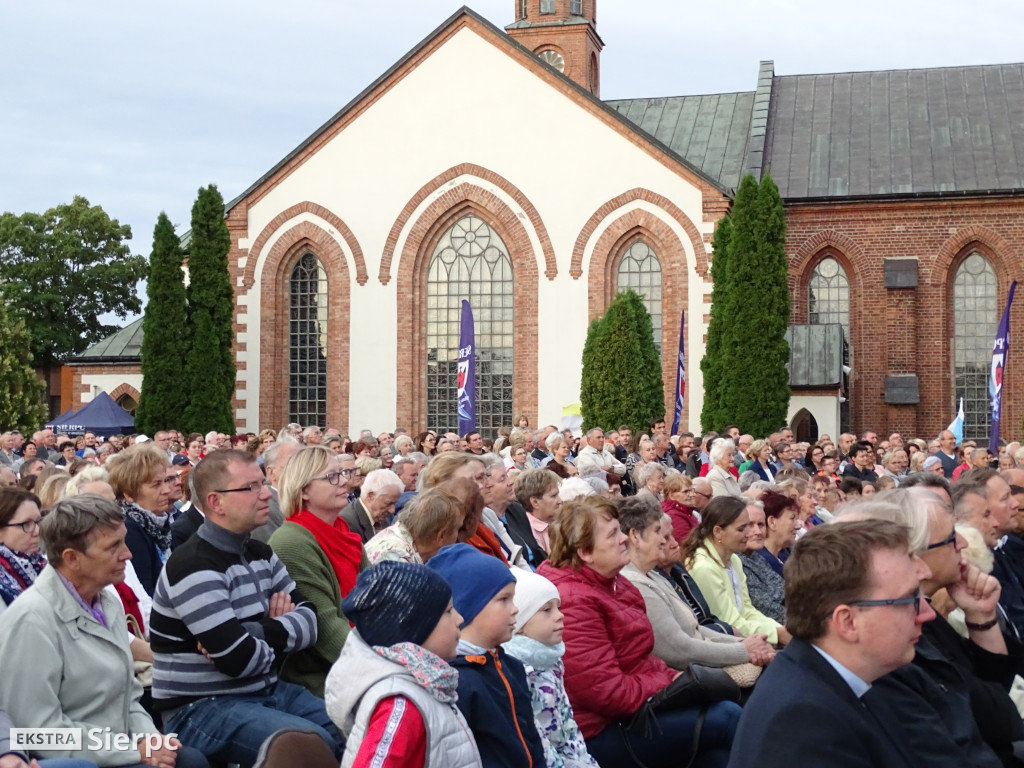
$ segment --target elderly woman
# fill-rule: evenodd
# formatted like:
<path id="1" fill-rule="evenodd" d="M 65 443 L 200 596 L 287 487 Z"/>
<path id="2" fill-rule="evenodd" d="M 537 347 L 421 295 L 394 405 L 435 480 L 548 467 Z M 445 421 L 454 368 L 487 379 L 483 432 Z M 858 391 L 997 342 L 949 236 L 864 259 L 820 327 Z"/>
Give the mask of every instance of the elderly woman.
<path id="1" fill-rule="evenodd" d="M 341 511 L 341 516 L 350 529 L 360 535 L 363 545 L 386 527 L 389 516 L 394 514 L 396 502 L 404 490 L 404 483 L 395 473 L 388 469 L 378 469 L 369 473 L 363 482 L 360 496 Z"/>
<path id="2" fill-rule="evenodd" d="M 456 543 L 465 516 L 459 500 L 437 488 L 418 493 L 403 509 L 396 523 L 377 534 L 364 547 L 371 566 L 386 560 L 399 561 L 416 564 L 424 564 L 443 546 Z"/>
<path id="3" fill-rule="evenodd" d="M 740 495 L 741 490 L 737 479 L 738 475 L 735 465 L 735 445 L 731 439 L 721 438 L 715 440 L 709 455 L 709 462 L 710 468 L 706 477 L 712 488 L 712 497 L 731 495 L 736 496 Z"/>
<path id="4" fill-rule="evenodd" d="M 770 482 L 774 482 L 774 469 L 771 463 L 771 448 L 766 440 L 760 439 L 754 441 L 749 447 L 745 455 L 750 462 L 749 469 L 757 473 L 760 478 L 765 481 Z"/>
<path id="5" fill-rule="evenodd" d="M 578 471 L 572 462 L 567 459 L 570 453 L 570 446 L 567 440 L 560 433 L 553 433 L 546 438 L 545 444 L 553 459 L 543 466 L 563 479 L 578 475 Z"/>
<path id="6" fill-rule="evenodd" d="M 785 623 L 783 564 L 779 556 L 783 550 L 793 546 L 797 533 L 802 527 L 797 502 L 783 494 L 770 490 L 764 492 L 760 498 L 761 508 L 758 512 L 759 518 L 764 518 L 764 531 L 750 536 L 745 550 L 741 559 L 751 602 L 760 612 L 781 624 Z"/>
<path id="7" fill-rule="evenodd" d="M 690 535 L 683 546 L 681 555 L 683 563 L 699 587 L 713 614 L 729 624 L 741 635 L 762 634 L 772 645 L 788 643 L 790 636 L 787 630 L 776 621 L 764 615 L 754 607 L 750 599 L 739 554 L 746 548 L 749 519 L 747 508 L 748 499 L 730 496 L 712 498 L 702 512 L 702 522 Z"/>
<path id="8" fill-rule="evenodd" d="M 589 752 L 602 766 L 633 765 L 637 761 L 650 768 L 673 768 L 680 764 L 680 756 L 698 752 L 698 765 L 725 766 L 741 709 L 732 702 L 719 702 L 707 706 L 698 745 L 692 742 L 701 707 L 675 708 L 654 712 L 652 727 L 643 733 L 627 731 L 625 725 L 650 698 L 667 687 L 679 674 L 652 653 L 655 641 L 642 595 L 620 572 L 630 562 L 626 536 L 620 531 L 616 504 L 595 494 L 565 504 L 551 529 L 551 558 L 536 571 L 557 586 L 564 616 L 565 687 Z"/>
<path id="9" fill-rule="evenodd" d="M 665 480 L 663 488 L 664 499 L 661 503 L 661 508 L 664 514 L 668 515 L 672 520 L 673 534 L 677 542 L 685 540 L 691 530 L 699 524 L 693 504 L 696 495 L 693 486 L 692 480 L 686 473 L 674 473 Z"/>
<path id="10" fill-rule="evenodd" d="M 626 462 L 626 474 L 635 489 L 639 490 L 640 486 L 636 483 L 636 475 L 638 468 L 646 464 L 656 462 L 657 458 L 654 442 L 647 437 L 642 435 L 638 435 L 636 441 L 636 451 L 628 456 Z"/>
<path id="11" fill-rule="evenodd" d="M 287 657 L 281 671 L 282 679 L 301 685 L 322 698 L 327 674 L 339 655 L 350 630 L 350 624 L 341 612 L 341 601 L 353 587 L 360 570 L 368 565 L 359 535 L 351 531 L 339 514 L 347 503 L 347 484 L 333 453 L 324 446 L 309 446 L 299 450 L 286 463 L 279 482 L 279 503 L 287 521 L 271 535 L 269 543 L 302 593 L 314 606 L 317 616 L 317 640 L 315 644 Z"/>
<path id="12" fill-rule="evenodd" d="M 656 570 L 666 543 L 662 534 L 662 512 L 639 496 L 623 501 L 619 511 L 619 527 L 627 535 L 630 562 L 621 572 L 643 595 L 647 615 L 654 634 L 654 654 L 675 669 L 684 669 L 691 663 L 720 667 L 745 663 L 757 659 L 763 663 L 770 657 L 755 635 L 746 640 L 701 627 L 693 611 L 675 592 L 672 587 Z"/>
<path id="13" fill-rule="evenodd" d="M 814 485 L 802 479 L 794 479 L 788 478 L 780 481 L 778 485 L 778 490 L 796 501 L 798 506 L 801 523 L 804 530 L 809 530 L 824 521 L 817 514 L 818 492 Z"/>
<path id="14" fill-rule="evenodd" d="M 665 466 L 656 461 L 636 466 L 634 470 L 634 480 L 636 484 L 637 496 L 648 499 L 660 505 L 662 498 L 662 493 L 666 474 Z"/>
<path id="15" fill-rule="evenodd" d="M 32 493 L 16 487 L 0 488 L 0 591 L 0 612 L 33 584 L 47 563 L 40 552 L 39 535 L 41 516 L 39 499 Z"/>
<path id="16" fill-rule="evenodd" d="M 394 449 L 400 457 L 406 457 L 414 448 L 414 443 L 412 438 L 407 435 L 403 434 L 395 438 L 393 445 Z"/>
<path id="17" fill-rule="evenodd" d="M 515 479 L 514 490 L 516 499 L 526 511 L 531 530 L 536 541 L 546 556 L 550 551 L 551 544 L 548 530 L 557 515 L 562 503 L 559 493 L 559 477 L 546 468 L 522 471 Z"/>
<path id="18" fill-rule="evenodd" d="M 136 679 L 125 630 L 126 618 L 118 598 L 107 586 L 121 581 L 131 554 L 125 542 L 126 530 L 123 514 L 116 503 L 94 495 L 82 495 L 61 501 L 40 525 L 40 538 L 49 564 L 25 593 L 8 608 L 0 625 L 0 658 L 30 660 L 32 663 L 7 663 L 0 678 L 0 705 L 16 724 L 38 728 L 107 729 L 109 735 L 132 734 L 153 736 L 120 750 L 112 739 L 92 750 L 88 739 L 82 738 L 81 748 L 33 752 L 33 756 L 75 758 L 103 766 L 147 764 L 183 768 L 207 765 L 197 751 L 182 747 L 176 738 L 158 738 L 159 730 L 139 702 L 144 690 Z"/>
<path id="19" fill-rule="evenodd" d="M 148 594 L 152 597 L 161 571 L 171 551 L 171 536 L 168 512 L 170 508 L 170 486 L 167 482 L 170 464 L 164 452 L 151 443 L 143 443 L 131 447 L 109 460 L 105 465 L 109 473 L 109 481 L 124 513 L 127 530 L 126 542 L 131 552 L 134 567 L 141 583 Z"/>

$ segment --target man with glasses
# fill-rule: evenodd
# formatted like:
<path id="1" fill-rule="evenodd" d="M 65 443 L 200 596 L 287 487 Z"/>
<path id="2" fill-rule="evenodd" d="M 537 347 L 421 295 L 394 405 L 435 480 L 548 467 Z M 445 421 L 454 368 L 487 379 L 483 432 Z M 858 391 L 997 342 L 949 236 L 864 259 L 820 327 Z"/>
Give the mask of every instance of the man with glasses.
<path id="1" fill-rule="evenodd" d="M 941 735 L 928 728 L 918 740 L 922 753 L 931 745 L 947 747 L 941 751 L 955 753 L 960 765 L 985 766 L 1015 765 L 1012 743 L 1024 737 L 1020 716 L 1008 694 L 1022 659 L 1023 647 L 1006 642 L 999 621 L 1000 584 L 996 578 L 962 561 L 961 553 L 969 542 L 954 528 L 955 520 L 948 503 L 929 488 L 910 488 L 907 492 L 915 510 L 915 523 L 927 532 L 917 552 L 931 574 L 920 583 L 923 596 L 930 601 L 941 591 L 946 606 L 963 610 L 968 637 L 964 640 L 941 614 L 921 626 L 922 636 L 917 644 L 913 664 L 879 680 L 878 688 L 892 707 L 909 713 L 916 705 L 916 692 L 922 688 L 913 675 L 920 672 L 934 684 L 927 696 L 944 721 Z M 941 764 L 941 757 L 922 755 L 921 765 Z M 917 719 L 909 716 L 904 721 L 922 735 Z M 957 747 L 949 747 L 945 740 L 951 739 Z"/>
<path id="2" fill-rule="evenodd" d="M 712 497 L 713 493 L 710 483 L 705 477 L 698 477 L 693 479 L 692 483 L 692 487 L 694 494 L 692 505 L 698 514 L 702 513 L 705 508 Z"/>
<path id="3" fill-rule="evenodd" d="M 763 673 L 742 715 L 731 752 L 730 767 L 790 768 L 794 765 L 909 768 L 922 764 L 907 742 L 899 714 L 865 697 L 876 680 L 911 661 L 922 624 L 936 615 L 921 597 L 920 582 L 929 575 L 927 567 L 911 553 L 907 528 L 885 520 L 859 520 L 815 527 L 799 540 L 786 566 L 786 627 L 794 638 Z"/>
<path id="4" fill-rule="evenodd" d="M 271 535 L 284 523 L 284 516 L 280 508 L 277 488 L 280 477 L 286 463 L 302 446 L 294 440 L 288 439 L 273 444 L 263 453 L 263 464 L 266 478 L 270 485 L 271 496 L 269 502 L 269 513 L 267 521 L 252 532 L 252 537 L 257 540 L 268 544 Z"/>
<path id="5" fill-rule="evenodd" d="M 172 553 L 157 583 L 151 618 L 151 639 L 153 654 L 153 707 L 162 714 L 165 727 L 214 761 L 254 765 L 262 742 L 279 729 L 296 729 L 317 732 L 340 759 L 343 749 L 341 737 L 326 712 L 324 702 L 300 686 L 278 680 L 277 672 L 284 655 L 314 645 L 317 635 L 316 615 L 269 546 L 250 537 L 251 532 L 268 521 L 270 488 L 253 456 L 241 451 L 225 449 L 208 456 L 193 469 L 195 494 L 203 503 L 207 518 L 197 533 Z"/>

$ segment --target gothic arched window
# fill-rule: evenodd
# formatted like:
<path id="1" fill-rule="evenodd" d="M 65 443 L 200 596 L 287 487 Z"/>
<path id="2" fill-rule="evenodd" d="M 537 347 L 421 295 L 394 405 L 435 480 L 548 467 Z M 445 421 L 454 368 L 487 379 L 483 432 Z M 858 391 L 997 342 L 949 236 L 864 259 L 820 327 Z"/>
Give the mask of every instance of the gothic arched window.
<path id="1" fill-rule="evenodd" d="M 500 426 L 510 424 L 512 419 L 513 361 L 513 274 L 509 253 L 499 235 L 478 216 L 470 214 L 460 219 L 444 233 L 429 260 L 427 280 L 426 328 L 427 377 L 426 384 L 427 428 L 458 432 L 457 394 L 457 369 L 460 334 L 461 300 L 468 300 L 473 310 L 476 342 L 476 401 L 477 429 L 486 437 L 494 438 Z"/>
<path id="2" fill-rule="evenodd" d="M 642 239 L 638 239 L 629 246 L 623 255 L 618 267 L 616 292 L 631 289 L 641 296 L 652 321 L 654 342 L 659 354 L 662 350 L 662 271 L 660 262 L 656 254 L 649 244 Z"/>
<path id="3" fill-rule="evenodd" d="M 989 440 L 990 416 L 988 381 L 996 326 L 997 304 L 997 284 L 994 270 L 986 258 L 975 250 L 962 262 L 955 274 L 953 286 L 953 358 L 955 383 L 954 408 L 958 408 L 959 400 L 963 398 L 965 413 L 964 439 Z"/>
<path id="4" fill-rule="evenodd" d="M 808 312 L 808 324 L 842 324 L 844 337 L 843 350 L 843 364 L 848 367 L 852 367 L 852 359 L 850 341 L 850 295 L 849 282 L 846 272 L 840 263 L 833 256 L 827 256 L 817 264 L 810 277 L 807 288 Z M 846 433 L 851 429 L 850 403 L 851 395 L 851 383 L 849 375 L 843 374 L 843 391 L 845 396 L 840 405 L 840 429 Z"/>
<path id="5" fill-rule="evenodd" d="M 326 270 L 313 253 L 306 252 L 299 259 L 291 273 L 289 289 L 289 383 L 288 404 L 289 420 L 306 426 L 313 425 L 326 426 L 327 394 L 327 319 L 328 286 Z"/>

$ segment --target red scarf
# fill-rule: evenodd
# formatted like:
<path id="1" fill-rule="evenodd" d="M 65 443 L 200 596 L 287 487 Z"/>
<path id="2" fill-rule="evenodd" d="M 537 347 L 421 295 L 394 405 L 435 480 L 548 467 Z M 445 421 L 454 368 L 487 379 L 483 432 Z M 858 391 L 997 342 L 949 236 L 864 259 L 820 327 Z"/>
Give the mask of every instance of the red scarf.
<path id="1" fill-rule="evenodd" d="M 363 553 L 361 537 L 350 530 L 344 520 L 339 516 L 332 527 L 308 510 L 303 510 L 287 520 L 305 528 L 313 535 L 330 562 L 337 578 L 342 597 L 347 596 L 354 586 L 358 575 Z"/>
<path id="2" fill-rule="evenodd" d="M 500 540 L 483 522 L 478 527 L 477 532 L 474 536 L 467 539 L 466 543 L 472 546 L 485 554 L 499 558 L 506 565 L 508 565 L 508 561 L 501 546 Z"/>

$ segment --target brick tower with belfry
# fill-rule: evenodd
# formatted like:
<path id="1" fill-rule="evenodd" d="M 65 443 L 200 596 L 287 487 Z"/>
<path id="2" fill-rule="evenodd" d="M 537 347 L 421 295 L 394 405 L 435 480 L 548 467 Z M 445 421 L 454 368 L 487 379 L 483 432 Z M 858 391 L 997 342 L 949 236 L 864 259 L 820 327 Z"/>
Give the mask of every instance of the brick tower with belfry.
<path id="1" fill-rule="evenodd" d="M 596 0 L 515 0 L 516 21 L 505 28 L 509 36 L 594 95 L 600 98 L 600 55 L 604 44 L 596 30 Z"/>

